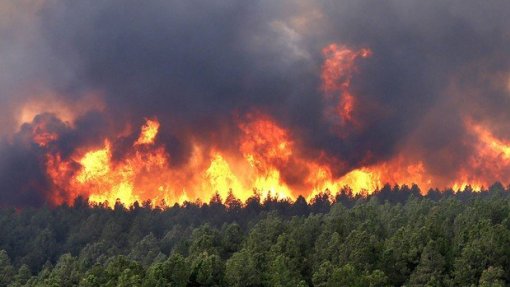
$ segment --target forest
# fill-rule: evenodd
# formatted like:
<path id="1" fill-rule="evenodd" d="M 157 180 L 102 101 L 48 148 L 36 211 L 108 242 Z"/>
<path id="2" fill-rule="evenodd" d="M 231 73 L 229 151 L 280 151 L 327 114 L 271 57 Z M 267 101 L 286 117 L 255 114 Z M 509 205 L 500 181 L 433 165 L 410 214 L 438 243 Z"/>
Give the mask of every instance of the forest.
<path id="1" fill-rule="evenodd" d="M 259 197 L 256 193 L 244 203 L 230 194 L 227 198 L 213 197 L 209 203 L 190 202 L 170 207 L 160 207 L 150 202 L 124 206 L 118 201 L 113 209 L 104 204 L 92 206 L 85 198 L 77 198 L 72 206 L 47 206 L 21 209 L 0 207 L 0 286 L 504 286 L 510 279 L 510 189 L 497 182 L 487 189 L 475 192 L 468 186 L 463 191 L 431 190 L 423 196 L 418 186 L 385 186 L 372 194 L 353 195 L 347 186 L 337 194 L 321 193 L 308 202 L 301 196 L 294 201 Z"/>

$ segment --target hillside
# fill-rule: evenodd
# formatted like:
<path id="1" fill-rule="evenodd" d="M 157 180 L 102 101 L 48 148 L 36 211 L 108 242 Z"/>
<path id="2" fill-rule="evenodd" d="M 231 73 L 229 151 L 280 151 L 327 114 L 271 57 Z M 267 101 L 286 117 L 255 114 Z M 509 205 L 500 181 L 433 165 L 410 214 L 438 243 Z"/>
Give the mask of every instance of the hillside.
<path id="1" fill-rule="evenodd" d="M 47 207 L 17 210 L 5 208 L 0 211 L 0 286 L 260 286 L 471 286 L 502 286 L 510 277 L 510 199 L 508 191 L 501 184 L 494 184 L 488 191 L 474 192 L 468 188 L 459 193 L 430 191 L 427 196 L 421 196 L 417 187 L 386 187 L 370 196 L 352 196 L 346 192 L 333 196 L 322 194 L 309 203 L 300 197 L 294 202 L 252 196 L 245 204 L 231 196 L 224 201 L 215 196 L 208 204 L 192 203 L 166 208 L 153 207 L 149 202 L 126 207 L 119 203 L 112 209 L 104 205 L 91 206 L 81 198 L 72 206 Z"/>

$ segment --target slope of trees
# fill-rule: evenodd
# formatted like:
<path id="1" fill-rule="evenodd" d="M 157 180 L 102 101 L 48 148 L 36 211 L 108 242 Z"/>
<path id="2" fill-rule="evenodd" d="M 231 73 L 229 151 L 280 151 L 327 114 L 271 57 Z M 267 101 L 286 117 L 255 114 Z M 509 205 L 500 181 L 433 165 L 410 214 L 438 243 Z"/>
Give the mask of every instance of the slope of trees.
<path id="1" fill-rule="evenodd" d="M 503 286 L 510 281 L 510 192 L 500 184 L 494 184 L 488 191 L 474 192 L 468 187 L 462 192 L 430 191 L 427 196 L 421 196 L 418 187 L 385 187 L 372 196 L 352 196 L 347 188 L 335 196 L 320 194 L 308 204 L 302 197 L 292 202 L 254 196 L 244 204 L 230 195 L 224 202 L 217 196 L 207 204 L 192 203 L 166 208 L 153 207 L 150 203 L 125 207 L 119 203 L 112 209 L 102 206 L 90 206 L 86 200 L 77 199 L 73 206 L 47 207 L 19 210 L 6 208 L 0 209 L 0 286 L 403 286 Z"/>

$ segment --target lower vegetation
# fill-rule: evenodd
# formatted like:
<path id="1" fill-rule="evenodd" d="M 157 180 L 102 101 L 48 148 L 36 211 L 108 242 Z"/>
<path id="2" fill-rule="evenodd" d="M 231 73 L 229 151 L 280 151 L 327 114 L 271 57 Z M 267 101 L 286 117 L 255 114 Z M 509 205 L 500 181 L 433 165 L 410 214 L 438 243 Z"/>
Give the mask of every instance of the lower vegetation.
<path id="1" fill-rule="evenodd" d="M 231 196 L 224 200 L 216 196 L 208 204 L 192 203 L 166 208 L 154 207 L 148 202 L 127 207 L 118 202 L 113 209 L 100 205 L 92 206 L 85 200 L 79 197 L 73 206 L 43 207 L 22 209 L 0 208 L 0 286 L 504 286 L 510 279 L 510 191 L 497 182 L 486 191 L 474 192 L 468 187 L 463 192 L 433 191 L 422 197 L 417 186 L 385 187 L 372 195 L 354 196 L 346 188 L 334 196 L 325 192 L 307 203 L 301 196 L 294 202 L 254 196 L 244 203 Z"/>

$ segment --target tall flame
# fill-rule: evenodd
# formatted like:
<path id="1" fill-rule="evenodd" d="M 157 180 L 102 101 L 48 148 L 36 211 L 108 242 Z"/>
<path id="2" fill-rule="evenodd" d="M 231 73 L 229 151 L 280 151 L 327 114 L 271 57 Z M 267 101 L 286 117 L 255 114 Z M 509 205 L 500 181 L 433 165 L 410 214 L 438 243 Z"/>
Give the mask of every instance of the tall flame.
<path id="1" fill-rule="evenodd" d="M 158 121 L 156 120 L 147 120 L 144 126 L 142 126 L 141 132 L 139 137 L 137 141 L 136 140 L 135 145 L 152 144 L 153 144 L 158 133 L 160 125 Z"/>
<path id="2" fill-rule="evenodd" d="M 479 190 L 483 187 L 486 187 L 493 182 L 507 179 L 510 172 L 510 141 L 498 138 L 488 127 L 476 122 L 471 119 L 465 119 L 465 126 L 476 140 L 474 143 L 475 147 L 475 152 L 466 158 L 466 163 L 458 172 L 457 178 L 452 184 L 454 190 L 459 189 L 463 189 L 470 185 L 474 190 Z"/>
<path id="3" fill-rule="evenodd" d="M 467 156 L 466 165 L 456 170 L 456 177 L 446 179 L 427 171 L 427 162 L 416 158 L 404 150 L 383 161 L 351 167 L 340 158 L 329 160 L 331 156 L 322 150 L 311 154 L 292 132 L 268 115 L 254 110 L 237 122 L 237 131 L 233 139 L 234 147 L 221 148 L 213 143 L 205 143 L 196 138 L 192 139 L 190 145 L 191 154 L 188 161 L 176 165 L 159 138 L 161 123 L 155 118 L 148 118 L 132 138 L 127 151 L 120 152 L 115 140 L 126 135 L 111 135 L 103 140 L 100 146 L 76 148 L 69 157 L 49 147 L 60 138 L 58 132 L 43 120 L 31 122 L 32 141 L 42 149 L 49 150 L 45 157 L 47 173 L 56 192 L 51 193 L 51 201 L 56 204 L 72 202 L 79 195 L 87 197 L 94 203 L 106 202 L 111 206 L 118 200 L 125 204 L 150 200 L 157 204 L 170 205 L 198 199 L 206 202 L 218 193 L 223 199 L 231 193 L 243 201 L 256 193 L 262 197 L 272 196 L 281 199 L 294 199 L 301 195 L 309 199 L 324 191 L 336 192 L 349 185 L 354 193 L 368 193 L 380 188 L 386 183 L 404 185 L 418 184 L 424 192 L 433 187 L 451 187 L 462 190 L 468 186 L 479 189 L 495 181 L 509 179 L 510 169 L 510 141 L 496 136 L 489 128 L 472 120 L 465 120 L 465 128 L 473 137 L 472 142 L 466 144 L 475 149 L 475 153 Z M 324 61 L 321 74 L 322 86 L 326 101 L 333 103 L 334 108 L 326 111 L 326 115 L 342 128 L 349 124 L 357 125 L 356 110 L 361 108 L 350 88 L 357 60 L 371 56 L 372 52 L 368 49 L 355 50 L 342 45 L 332 44 L 323 49 Z M 66 112 L 71 109 L 65 107 L 59 115 L 72 119 Z M 60 124 L 72 126 L 72 120 Z M 337 170 L 344 170 L 340 175 Z"/>
<path id="4" fill-rule="evenodd" d="M 152 200 L 158 204 L 171 204 L 198 199 L 206 202 L 217 193 L 225 199 L 231 191 L 238 199 L 245 200 L 255 192 L 263 197 L 270 196 L 282 199 L 294 199 L 300 194 L 310 199 L 319 193 L 329 190 L 334 193 L 346 186 L 350 187 L 354 193 L 368 193 L 380 188 L 386 183 L 411 185 L 416 183 L 425 190 L 437 186 L 438 182 L 430 176 L 422 162 L 409 162 L 404 154 L 387 161 L 354 169 L 337 178 L 332 171 L 332 166 L 315 159 L 307 157 L 292 138 L 290 132 L 272 120 L 269 116 L 258 113 L 239 123 L 240 134 L 238 152 L 216 149 L 209 149 L 197 142 L 193 146 L 192 158 L 186 165 L 178 167 L 171 166 L 171 159 L 162 146 L 156 141 L 160 123 L 155 119 L 148 120 L 141 128 L 140 135 L 132 145 L 131 150 L 125 157 L 116 162 L 112 157 L 114 147 L 107 138 L 101 147 L 83 152 L 77 151 L 69 160 L 64 160 L 59 156 L 48 156 L 47 164 L 48 172 L 54 184 L 72 196 L 67 198 L 59 197 L 52 198 L 55 203 L 70 202 L 77 195 L 87 196 L 91 202 L 113 204 L 118 200 L 128 205 L 138 201 Z M 489 184 L 492 179 L 496 180 L 498 176 L 504 178 L 504 174 L 486 175 L 495 170 L 510 170 L 510 143 L 497 138 L 487 129 L 467 121 L 466 125 L 479 140 L 477 144 L 478 154 L 470 159 L 473 170 L 460 170 L 457 177 L 446 184 L 456 189 L 462 189 L 468 186 L 478 189 Z M 304 171 L 300 172 L 301 180 L 295 183 L 284 177 L 296 167 L 301 167 Z M 495 169 L 484 163 L 487 159 L 503 163 Z"/>
<path id="5" fill-rule="evenodd" d="M 339 178 L 334 177 L 330 167 L 308 158 L 296 147 L 288 131 L 274 122 L 267 116 L 259 114 L 248 121 L 239 124 L 241 135 L 238 153 L 216 150 L 206 151 L 199 143 L 195 145 L 193 159 L 184 167 L 175 168 L 170 165 L 171 160 L 163 147 L 158 144 L 156 140 L 159 124 L 158 120 L 149 120 L 142 126 L 139 138 L 133 143 L 131 152 L 124 158 L 117 162 L 112 159 L 112 144 L 106 139 L 102 147 L 81 153 L 77 152 L 70 160 L 65 161 L 58 157 L 54 157 L 47 163 L 48 171 L 55 185 L 65 190 L 69 190 L 69 194 L 87 196 L 91 202 L 114 204 L 117 200 L 130 205 L 136 201 L 152 200 L 159 204 L 172 204 L 195 199 L 208 200 L 217 192 L 225 199 L 230 191 L 238 198 L 245 200 L 255 192 L 262 196 L 293 199 L 299 194 L 310 197 L 327 190 L 337 191 L 348 184 L 355 192 L 372 191 L 391 179 L 390 173 L 394 174 L 397 170 L 391 170 L 385 165 L 356 169 Z M 292 160 L 296 166 L 303 166 L 306 171 L 302 182 L 291 186 L 282 175 L 289 166 Z M 419 168 L 408 173 L 423 173 Z M 69 167 L 75 165 L 80 166 L 74 171 Z M 394 182 L 404 182 L 402 178 L 396 178 Z M 62 202 L 60 197 L 56 202 Z"/>
<path id="6" fill-rule="evenodd" d="M 329 111 L 329 116 L 334 115 L 338 116 L 342 125 L 350 122 L 354 122 L 353 113 L 355 108 L 356 102 L 355 98 L 350 91 L 351 82 L 353 74 L 356 70 L 355 61 L 359 58 L 366 58 L 371 56 L 372 52 L 368 49 L 362 49 L 355 51 L 345 46 L 336 44 L 330 44 L 323 49 L 323 53 L 325 60 L 322 69 L 321 76 L 323 83 L 322 88 L 326 95 L 326 99 L 330 101 L 336 101 L 334 112 Z"/>

